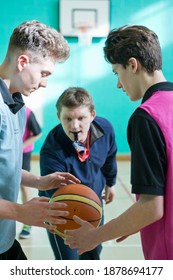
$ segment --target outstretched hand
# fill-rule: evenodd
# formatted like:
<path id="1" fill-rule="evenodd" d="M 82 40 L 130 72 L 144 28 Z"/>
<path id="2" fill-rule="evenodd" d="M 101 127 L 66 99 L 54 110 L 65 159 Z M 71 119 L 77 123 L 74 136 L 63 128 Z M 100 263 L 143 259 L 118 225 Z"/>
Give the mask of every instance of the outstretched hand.
<path id="1" fill-rule="evenodd" d="M 89 251 L 95 248 L 98 244 L 94 243 L 93 238 L 93 233 L 95 232 L 96 228 L 88 222 L 79 218 L 78 216 L 74 216 L 73 218 L 75 222 L 82 226 L 81 227 L 77 229 L 73 230 L 67 230 L 64 232 L 68 237 L 65 238 L 65 244 L 70 246 L 69 247 L 72 249 L 77 248 L 79 256 L 80 255 L 84 253 L 84 252 Z"/>
<path id="2" fill-rule="evenodd" d="M 73 175 L 67 172 L 56 172 L 43 176 L 36 176 L 29 172 L 25 170 L 22 170 L 22 179 L 21 183 L 22 185 L 30 187 L 34 187 L 40 190 L 45 191 L 43 190 L 48 190 L 60 187 L 66 185 L 70 184 L 81 183 L 80 180 Z"/>
<path id="3" fill-rule="evenodd" d="M 38 189 L 41 190 L 48 190 L 59 187 L 69 184 L 81 183 L 80 182 L 80 180 L 76 178 L 76 177 L 69 173 L 61 172 L 56 172 L 45 176 L 41 176 L 40 183 Z"/>

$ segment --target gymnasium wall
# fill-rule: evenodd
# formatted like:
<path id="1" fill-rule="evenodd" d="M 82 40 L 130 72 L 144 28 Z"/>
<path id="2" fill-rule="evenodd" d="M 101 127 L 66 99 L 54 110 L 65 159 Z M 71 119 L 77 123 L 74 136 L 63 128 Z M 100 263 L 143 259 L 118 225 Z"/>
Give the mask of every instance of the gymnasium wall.
<path id="1" fill-rule="evenodd" d="M 50 78 L 46 89 L 42 89 L 25 99 L 26 104 L 31 107 L 38 118 L 42 128 L 42 137 L 36 142 L 33 154 L 39 154 L 40 148 L 47 134 L 58 122 L 56 115 L 55 104 L 60 94 L 69 86 L 80 86 L 85 88 L 90 92 L 93 97 L 98 115 L 108 118 L 112 123 L 115 129 L 119 155 L 124 155 L 129 154 L 129 149 L 126 138 L 126 129 L 129 117 L 135 109 L 141 102 L 132 102 L 122 91 L 116 88 L 117 78 L 113 75 L 111 67 L 105 60 L 103 56 L 103 49 L 105 38 L 98 39 L 94 39 L 92 45 L 88 46 L 80 46 L 76 38 L 67 38 L 71 48 L 71 54 L 69 59 L 63 64 L 57 64 L 54 73 Z M 172 0 L 140 0 L 136 1 L 132 0 L 110 0 L 110 19 L 111 29 L 127 24 L 138 24 L 145 25 L 155 31 L 158 35 L 160 40 L 163 53 L 163 68 L 165 75 L 168 80 L 173 80 L 173 4 Z M 55 28 L 59 29 L 59 17 L 58 0 L 20 0 L 16 1 L 7 1 L 1 3 L 0 31 L 0 63 L 2 62 L 5 55 L 10 34 L 17 25 L 24 21 L 35 19 L 39 20 Z"/>

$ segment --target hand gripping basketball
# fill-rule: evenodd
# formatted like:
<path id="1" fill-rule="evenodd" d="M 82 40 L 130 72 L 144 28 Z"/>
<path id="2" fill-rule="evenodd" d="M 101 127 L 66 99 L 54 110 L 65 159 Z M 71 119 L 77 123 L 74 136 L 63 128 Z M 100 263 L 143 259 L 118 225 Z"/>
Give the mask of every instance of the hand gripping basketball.
<path id="1" fill-rule="evenodd" d="M 63 202 L 67 204 L 67 208 L 66 209 L 69 213 L 69 215 L 61 218 L 66 219 L 66 224 L 58 224 L 55 233 L 61 237 L 65 238 L 69 236 L 64 233 L 65 230 L 69 230 L 76 229 L 80 227 L 80 225 L 76 223 L 73 219 L 74 215 L 78 216 L 83 220 L 85 220 L 92 224 L 93 226 L 98 227 L 101 221 L 102 217 L 102 206 L 99 198 L 95 192 L 90 188 L 84 185 L 80 184 L 70 184 L 59 189 L 54 193 L 50 200 L 50 202 Z"/>

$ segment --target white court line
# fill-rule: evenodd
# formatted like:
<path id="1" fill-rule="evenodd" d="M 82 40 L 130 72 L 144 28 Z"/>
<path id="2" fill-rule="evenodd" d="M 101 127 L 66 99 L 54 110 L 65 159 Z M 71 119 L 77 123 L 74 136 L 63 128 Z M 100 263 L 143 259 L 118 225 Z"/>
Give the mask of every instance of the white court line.
<path id="1" fill-rule="evenodd" d="M 131 193 L 131 191 L 130 193 L 126 185 L 120 177 L 118 175 L 117 180 L 124 190 L 133 203 L 135 203 L 136 200 L 135 199 Z"/>

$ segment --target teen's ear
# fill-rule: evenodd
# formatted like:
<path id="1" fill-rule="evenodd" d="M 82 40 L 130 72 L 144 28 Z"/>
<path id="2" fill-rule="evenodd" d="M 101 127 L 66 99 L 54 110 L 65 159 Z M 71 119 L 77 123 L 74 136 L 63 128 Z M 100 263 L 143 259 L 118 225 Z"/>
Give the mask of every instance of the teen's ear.
<path id="1" fill-rule="evenodd" d="M 136 71 L 137 71 L 139 66 L 138 61 L 136 58 L 132 57 L 129 59 L 129 65 L 134 73 L 136 73 Z"/>
<path id="2" fill-rule="evenodd" d="M 58 111 L 57 113 L 56 113 L 59 120 L 60 120 L 60 115 Z"/>
<path id="3" fill-rule="evenodd" d="M 91 115 L 92 120 L 90 121 L 93 121 L 96 115 L 96 111 L 94 109 L 91 114 Z"/>
<path id="4" fill-rule="evenodd" d="M 25 55 L 23 54 L 19 56 L 18 59 L 18 68 L 20 72 L 24 69 L 29 62 L 29 58 L 28 55 Z"/>

